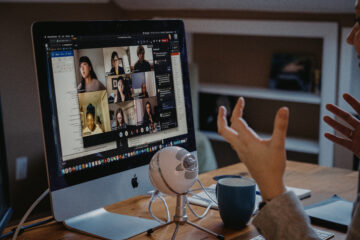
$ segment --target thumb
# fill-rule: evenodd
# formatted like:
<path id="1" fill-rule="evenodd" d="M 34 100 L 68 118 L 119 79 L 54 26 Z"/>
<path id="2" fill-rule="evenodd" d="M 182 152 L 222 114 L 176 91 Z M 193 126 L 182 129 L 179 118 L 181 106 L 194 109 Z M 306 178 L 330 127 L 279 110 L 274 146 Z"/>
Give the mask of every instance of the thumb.
<path id="1" fill-rule="evenodd" d="M 289 115 L 289 110 L 287 107 L 283 107 L 278 110 L 278 111 L 275 118 L 272 138 L 272 142 L 276 148 L 285 148 L 285 144 Z"/>

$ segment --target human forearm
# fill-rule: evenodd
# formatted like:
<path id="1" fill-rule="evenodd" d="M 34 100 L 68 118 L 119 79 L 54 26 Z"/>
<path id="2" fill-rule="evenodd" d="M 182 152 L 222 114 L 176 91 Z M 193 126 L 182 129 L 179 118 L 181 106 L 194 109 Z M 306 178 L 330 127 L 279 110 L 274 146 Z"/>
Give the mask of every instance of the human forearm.
<path id="1" fill-rule="evenodd" d="M 275 198 L 269 202 L 262 208 L 254 219 L 253 223 L 261 234 L 268 240 L 282 239 L 303 240 L 308 240 L 319 239 L 311 227 L 309 218 L 304 211 L 302 205 L 293 192 L 286 192 Z"/>
<path id="2" fill-rule="evenodd" d="M 286 190 L 284 182 L 282 177 L 278 177 L 280 178 L 278 179 L 275 177 L 271 178 L 265 179 L 259 179 L 257 183 L 259 187 L 261 194 L 262 197 L 264 201 L 270 201 L 275 198 L 281 195 L 286 192 Z"/>
<path id="3" fill-rule="evenodd" d="M 348 233 L 347 240 L 355 240 L 360 239 L 360 205 L 359 207 L 360 194 L 359 194 L 354 204 L 354 212 L 351 225 L 350 226 Z"/>

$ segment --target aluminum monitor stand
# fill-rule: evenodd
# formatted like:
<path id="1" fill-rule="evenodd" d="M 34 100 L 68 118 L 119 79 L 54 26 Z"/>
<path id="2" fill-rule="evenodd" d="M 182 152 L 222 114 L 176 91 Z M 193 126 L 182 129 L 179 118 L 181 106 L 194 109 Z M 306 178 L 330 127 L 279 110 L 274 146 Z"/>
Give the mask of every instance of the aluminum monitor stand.
<path id="1" fill-rule="evenodd" d="M 125 215 L 118 214 L 109 212 L 103 208 L 102 208 L 68 219 L 64 221 L 65 226 L 72 229 L 85 233 L 99 237 L 105 239 L 127 239 L 134 236 L 143 233 L 149 229 L 161 225 L 157 221 L 136 217 Z"/>

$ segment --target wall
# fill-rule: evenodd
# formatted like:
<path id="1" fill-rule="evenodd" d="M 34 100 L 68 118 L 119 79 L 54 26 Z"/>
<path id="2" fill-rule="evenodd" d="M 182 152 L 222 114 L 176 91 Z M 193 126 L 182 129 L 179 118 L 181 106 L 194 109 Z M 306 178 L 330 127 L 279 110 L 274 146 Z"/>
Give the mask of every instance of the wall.
<path id="1" fill-rule="evenodd" d="M 108 19 L 117 19 L 123 17 L 122 10 L 112 3 L 108 4 L 7 4 L 1 3 L 0 8 L 0 91 L 3 105 L 4 125 L 10 176 L 12 206 L 15 206 L 14 219 L 21 217 L 31 204 L 47 187 L 40 116 L 34 66 L 30 29 L 32 22 L 39 20 L 85 20 Z M 15 161 L 18 156 L 28 156 L 28 170 L 26 180 L 15 181 Z M 50 204 L 48 199 L 37 208 L 39 212 L 50 211 Z"/>
<path id="2" fill-rule="evenodd" d="M 217 19 L 243 19 L 266 20 L 280 20 L 303 21 L 333 21 L 337 22 L 342 26 L 352 26 L 354 23 L 354 14 L 325 14 L 303 13 L 295 13 L 273 12 L 251 11 L 228 11 L 220 10 L 222 11 L 212 10 L 160 10 L 156 11 L 138 10 L 136 11 L 124 11 L 124 18 L 131 19 L 148 19 L 156 17 L 167 18 L 194 18 Z"/>

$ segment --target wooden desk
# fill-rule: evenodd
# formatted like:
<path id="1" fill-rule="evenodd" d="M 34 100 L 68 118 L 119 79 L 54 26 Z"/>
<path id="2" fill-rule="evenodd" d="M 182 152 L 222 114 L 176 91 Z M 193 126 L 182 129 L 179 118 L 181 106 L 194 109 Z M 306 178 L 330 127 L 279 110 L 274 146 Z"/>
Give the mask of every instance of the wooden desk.
<path id="1" fill-rule="evenodd" d="M 312 189 L 312 197 L 302 201 L 304 205 L 310 204 L 324 200 L 336 194 L 345 199 L 353 201 L 357 190 L 357 185 L 358 173 L 353 171 L 335 168 L 321 167 L 317 165 L 288 161 L 286 169 L 285 178 L 286 185 L 296 187 Z M 223 234 L 228 239 L 237 240 L 248 239 L 258 235 L 257 231 L 251 223 L 244 229 L 240 231 L 225 229 L 218 212 L 212 209 L 204 219 L 198 220 L 188 211 L 189 219 L 199 225 L 207 228 L 217 233 Z M 67 230 L 61 223 L 52 222 L 34 229 L 28 232 L 23 233 L 18 239 L 38 240 L 41 239 L 64 239 L 68 240 L 73 239 L 96 239 L 96 238 Z M 107 210 L 118 213 L 150 218 L 147 210 L 149 198 L 142 196 L 118 203 L 106 207 Z M 212 179 L 213 176 L 224 174 L 239 174 L 245 176 L 249 176 L 244 164 L 241 163 L 223 168 L 201 175 L 200 178 L 205 186 L 215 183 Z M 178 234 L 176 239 L 216 239 L 211 236 L 201 231 L 186 225 L 180 227 Z M 150 236 L 143 234 L 137 236 L 131 239 L 170 239 L 174 231 L 175 225 L 171 225 L 157 231 Z M 157 200 L 153 205 L 153 211 L 159 217 L 165 218 L 165 212 L 161 202 Z M 345 234 L 340 232 L 316 226 L 317 228 L 332 232 L 336 235 L 335 239 L 345 239 Z M 174 212 L 175 202 L 175 198 L 169 196 L 167 200 L 172 217 Z M 199 213 L 205 209 L 201 207 L 194 207 Z"/>

